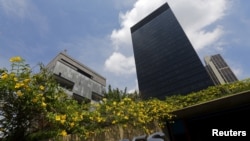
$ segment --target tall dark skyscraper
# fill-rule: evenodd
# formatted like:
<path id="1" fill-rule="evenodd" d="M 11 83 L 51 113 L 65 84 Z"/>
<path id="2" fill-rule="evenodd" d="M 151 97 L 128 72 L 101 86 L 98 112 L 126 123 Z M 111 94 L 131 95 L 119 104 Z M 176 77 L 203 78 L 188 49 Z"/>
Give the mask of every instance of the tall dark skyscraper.
<path id="1" fill-rule="evenodd" d="M 237 78 L 235 75 L 228 65 L 227 64 L 220 54 L 215 54 L 217 55 L 207 56 L 204 59 L 206 66 L 206 68 L 214 83 L 217 85 L 228 83 L 231 83 L 239 80 Z"/>
<path id="2" fill-rule="evenodd" d="M 209 86 L 213 85 L 213 83 L 205 69 L 201 61 L 175 16 L 167 2 L 160 7 L 143 19 L 136 24 L 131 28 L 132 40 L 138 80 L 139 88 L 143 98 L 148 99 L 146 98 L 155 97 L 161 99 L 165 99 L 165 97 L 171 95 L 180 94 L 184 95 L 192 92 L 207 88 Z"/>

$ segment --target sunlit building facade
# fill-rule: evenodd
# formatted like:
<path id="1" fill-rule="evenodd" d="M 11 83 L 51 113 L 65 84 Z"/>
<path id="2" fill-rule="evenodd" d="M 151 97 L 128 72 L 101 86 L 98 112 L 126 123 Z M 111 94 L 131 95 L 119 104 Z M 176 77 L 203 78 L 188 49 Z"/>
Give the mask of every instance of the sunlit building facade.
<path id="1" fill-rule="evenodd" d="M 218 85 L 223 84 L 230 83 L 238 81 L 237 77 L 236 76 L 226 62 L 222 57 L 220 54 L 215 54 L 217 55 L 207 56 L 204 59 L 206 66 L 205 66 L 210 76 L 215 84 Z"/>

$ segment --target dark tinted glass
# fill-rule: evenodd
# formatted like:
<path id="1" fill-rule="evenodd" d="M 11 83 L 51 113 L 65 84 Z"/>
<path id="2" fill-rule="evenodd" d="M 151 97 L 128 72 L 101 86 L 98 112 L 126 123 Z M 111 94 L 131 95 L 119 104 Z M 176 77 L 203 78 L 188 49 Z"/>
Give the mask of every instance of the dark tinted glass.
<path id="1" fill-rule="evenodd" d="M 155 97 L 162 99 L 169 95 L 178 94 L 186 94 L 195 91 L 203 89 L 213 84 L 199 58 L 183 30 L 174 15 L 171 9 L 166 5 L 164 10 L 157 10 L 150 15 L 150 18 L 146 18 L 131 28 L 132 34 L 132 39 L 135 59 L 136 65 L 139 88 L 141 93 L 144 98 Z"/>

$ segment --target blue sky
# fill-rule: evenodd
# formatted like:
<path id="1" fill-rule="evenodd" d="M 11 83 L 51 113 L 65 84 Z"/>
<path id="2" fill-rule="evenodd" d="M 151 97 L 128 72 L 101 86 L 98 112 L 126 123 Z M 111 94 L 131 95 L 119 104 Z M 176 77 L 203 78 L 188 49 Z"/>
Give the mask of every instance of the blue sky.
<path id="1" fill-rule="evenodd" d="M 24 58 L 28 64 L 34 67 L 41 62 L 46 65 L 51 60 L 61 51 L 66 50 L 68 55 L 83 63 L 102 75 L 107 78 L 107 84 L 122 89 L 126 87 L 130 90 L 138 88 L 130 32 L 130 27 L 165 2 L 166 0 L 153 0 L 155 1 L 143 0 L 78 0 L 71 1 L 65 0 L 52 0 L 48 1 L 42 0 L 0 0 L 0 67 L 10 67 L 9 58 L 13 56 L 20 56 Z M 250 65 L 249 61 L 250 45 L 250 13 L 249 9 L 250 1 L 240 0 L 168 0 L 169 4 L 185 31 L 201 59 L 205 56 L 220 53 L 233 70 L 240 80 L 250 77 Z"/>

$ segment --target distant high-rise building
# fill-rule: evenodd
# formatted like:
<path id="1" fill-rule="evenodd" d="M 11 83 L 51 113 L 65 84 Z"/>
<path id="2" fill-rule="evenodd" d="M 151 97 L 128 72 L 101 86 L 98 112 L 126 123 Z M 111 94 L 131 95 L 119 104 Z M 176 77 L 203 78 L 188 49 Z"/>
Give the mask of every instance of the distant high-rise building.
<path id="1" fill-rule="evenodd" d="M 182 94 L 184 95 L 192 92 L 201 90 L 213 85 L 213 83 L 197 54 L 186 35 L 167 2 L 160 7 L 143 19 L 136 24 L 131 28 L 132 40 L 134 52 L 137 74 L 139 89 L 143 98 L 155 97 L 163 100 L 167 96 L 178 94 Z"/>
<path id="2" fill-rule="evenodd" d="M 215 54 L 217 55 L 207 56 L 204 59 L 206 66 L 205 66 L 209 74 L 213 81 L 216 85 L 228 83 L 231 83 L 239 80 L 237 78 L 235 75 L 228 65 L 227 64 L 220 54 Z"/>
<path id="3" fill-rule="evenodd" d="M 84 101 L 91 102 L 89 101 L 96 102 L 100 100 L 101 100 L 104 95 L 105 91 L 106 83 L 106 78 L 105 78 L 88 67 L 68 56 L 65 52 L 60 52 L 47 66 L 48 70 L 53 73 L 55 79 L 68 95 L 81 102 Z"/>

